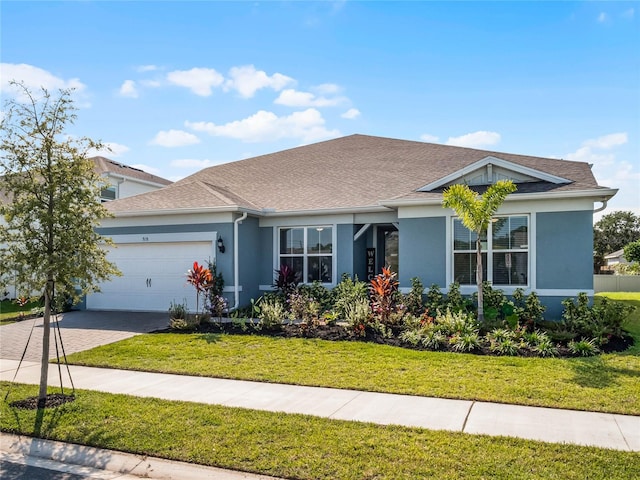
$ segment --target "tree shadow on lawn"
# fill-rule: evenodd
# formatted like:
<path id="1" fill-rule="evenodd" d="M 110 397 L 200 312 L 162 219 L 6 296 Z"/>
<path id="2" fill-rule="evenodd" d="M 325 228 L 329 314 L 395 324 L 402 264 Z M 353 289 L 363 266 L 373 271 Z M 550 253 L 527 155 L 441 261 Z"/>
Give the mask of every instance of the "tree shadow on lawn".
<path id="1" fill-rule="evenodd" d="M 221 334 L 207 333 L 205 334 L 201 334 L 197 335 L 196 339 L 205 341 L 209 344 L 213 344 L 218 343 L 221 341 Z"/>
<path id="2" fill-rule="evenodd" d="M 605 359 L 599 356 L 594 357 L 570 359 L 570 364 L 574 372 L 573 381 L 582 387 L 595 388 L 606 388 L 619 384 L 618 380 L 619 376 L 637 377 L 640 382 L 640 369 L 623 368 L 608 365 Z"/>

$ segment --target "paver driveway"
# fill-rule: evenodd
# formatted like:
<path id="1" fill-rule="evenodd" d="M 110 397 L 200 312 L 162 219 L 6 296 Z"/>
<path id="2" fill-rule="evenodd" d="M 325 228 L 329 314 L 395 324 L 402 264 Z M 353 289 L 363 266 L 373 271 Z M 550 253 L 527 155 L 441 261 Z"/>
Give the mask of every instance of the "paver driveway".
<path id="1" fill-rule="evenodd" d="M 58 319 L 64 349 L 67 354 L 89 349 L 105 344 L 111 343 L 140 334 L 168 327 L 168 314 L 163 312 L 126 312 L 104 311 L 74 311 L 58 315 Z M 25 360 L 32 361 L 40 361 L 42 353 L 43 319 L 39 318 L 34 320 L 25 320 L 0 327 L 0 358 L 19 360 L 29 340 Z M 50 348 L 50 358 L 56 358 L 56 352 L 53 327 Z M 29 335 L 33 327 L 33 331 L 30 340 Z"/>

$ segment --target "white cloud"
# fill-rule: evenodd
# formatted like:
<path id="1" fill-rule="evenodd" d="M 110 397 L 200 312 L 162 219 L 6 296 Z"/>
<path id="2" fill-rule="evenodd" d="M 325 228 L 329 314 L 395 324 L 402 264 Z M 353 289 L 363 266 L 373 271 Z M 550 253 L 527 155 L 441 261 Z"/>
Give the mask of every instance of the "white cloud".
<path id="1" fill-rule="evenodd" d="M 425 134 L 427 133 L 420 135 L 420 139 L 423 141 L 431 143 L 435 143 L 438 142 L 439 138 L 439 137 L 429 134 Z"/>
<path id="2" fill-rule="evenodd" d="M 211 96 L 213 87 L 221 86 L 224 81 L 224 77 L 215 70 L 206 68 L 194 68 L 184 71 L 178 70 L 167 73 L 167 80 L 172 84 L 188 88 L 197 95 L 202 96 Z"/>
<path id="3" fill-rule="evenodd" d="M 158 70 L 158 67 L 154 65 L 141 65 L 137 67 L 136 70 L 141 73 Z"/>
<path id="4" fill-rule="evenodd" d="M 161 172 L 158 168 L 144 164 L 132 164 L 134 165 L 129 165 L 133 168 L 139 169 L 151 174 L 159 176 Z"/>
<path id="5" fill-rule="evenodd" d="M 127 146 L 113 142 L 103 142 L 103 148 L 99 149 L 92 148 L 88 150 L 87 154 L 89 157 L 94 156 L 102 156 L 111 158 L 118 157 L 122 155 L 130 150 Z"/>
<path id="6" fill-rule="evenodd" d="M 53 93 L 53 90 L 64 89 L 75 89 L 76 94 L 85 92 L 86 86 L 76 78 L 66 80 L 56 76 L 49 72 L 40 68 L 26 64 L 20 64 L 0 63 L 0 91 L 14 96 L 21 101 L 26 99 L 19 89 L 10 86 L 9 83 L 12 80 L 23 83 L 36 97 L 42 87 Z"/>
<path id="7" fill-rule="evenodd" d="M 598 15 L 597 20 L 599 23 L 603 23 L 607 21 L 608 17 L 608 15 L 604 12 L 602 12 Z"/>
<path id="8" fill-rule="evenodd" d="M 348 100 L 344 97 L 327 98 L 322 96 L 316 97 L 313 93 L 297 91 L 293 89 L 287 89 L 282 91 L 274 103 L 286 106 L 297 107 L 326 107 L 335 106 L 346 102 Z"/>
<path id="9" fill-rule="evenodd" d="M 138 93 L 137 89 L 136 82 L 132 80 L 126 80 L 121 86 L 119 90 L 120 95 L 125 97 L 136 98 L 138 97 Z"/>
<path id="10" fill-rule="evenodd" d="M 360 116 L 361 112 L 357 109 L 356 108 L 352 108 L 341 114 L 342 119 L 343 118 L 348 119 L 354 119 Z"/>
<path id="11" fill-rule="evenodd" d="M 635 11 L 634 8 L 630 8 L 622 13 L 622 17 L 625 18 L 629 19 L 633 19 L 635 15 Z"/>
<path id="12" fill-rule="evenodd" d="M 167 131 L 159 131 L 156 135 L 150 142 L 151 145 L 157 145 L 165 147 L 177 147 L 191 145 L 200 143 L 200 141 L 196 135 L 183 131 L 174 129 Z"/>
<path id="13" fill-rule="evenodd" d="M 162 82 L 158 80 L 150 80 L 146 79 L 148 80 L 141 80 L 140 79 L 139 84 L 146 87 L 155 88 L 162 86 Z"/>
<path id="14" fill-rule="evenodd" d="M 450 145 L 459 146 L 463 147 L 476 148 L 494 145 L 500 142 L 501 138 L 500 133 L 485 131 L 479 131 L 456 137 L 450 137 L 445 144 Z"/>
<path id="15" fill-rule="evenodd" d="M 202 169 L 214 165 L 214 162 L 208 159 L 178 159 L 170 161 L 170 166 L 174 167 L 190 169 Z"/>
<path id="16" fill-rule="evenodd" d="M 628 136 L 626 132 L 619 133 L 615 133 L 602 136 L 595 139 L 591 139 L 584 142 L 582 146 L 586 147 L 604 149 L 609 149 L 613 147 L 621 145 L 626 144 L 628 140 Z"/>
<path id="17" fill-rule="evenodd" d="M 288 116 L 279 117 L 273 113 L 262 110 L 247 118 L 222 125 L 217 125 L 211 122 L 185 122 L 186 127 L 196 130 L 206 132 L 213 136 L 229 137 L 248 142 L 273 141 L 284 138 L 295 138 L 307 142 L 340 136 L 340 132 L 336 130 L 328 130 L 324 127 L 325 122 L 321 114 L 318 110 L 311 108 L 303 111 L 295 112 Z"/>
<path id="18" fill-rule="evenodd" d="M 263 71 L 257 71 L 253 65 L 245 65 L 247 66 L 234 67 L 229 70 L 229 78 L 225 83 L 225 90 L 235 90 L 244 98 L 251 98 L 259 90 L 265 88 L 270 88 L 276 91 L 280 91 L 287 86 L 295 83 L 295 80 L 287 76 L 277 73 L 270 76 Z"/>
<path id="19" fill-rule="evenodd" d="M 600 214 L 600 216 L 615 210 L 631 210 L 640 214 L 640 191 L 637 187 L 640 183 L 640 172 L 637 166 L 625 160 L 619 160 L 615 151 L 616 147 L 620 147 L 628 142 L 628 136 L 626 132 L 619 132 L 584 141 L 579 148 L 564 157 L 569 160 L 586 162 L 592 164 L 592 171 L 599 184 L 607 187 L 619 189 L 618 193 L 609 203 L 609 208 Z"/>
<path id="20" fill-rule="evenodd" d="M 313 90 L 320 94 L 328 95 L 329 94 L 336 94 L 343 90 L 342 89 L 339 85 L 327 83 L 313 87 L 312 90 Z"/>

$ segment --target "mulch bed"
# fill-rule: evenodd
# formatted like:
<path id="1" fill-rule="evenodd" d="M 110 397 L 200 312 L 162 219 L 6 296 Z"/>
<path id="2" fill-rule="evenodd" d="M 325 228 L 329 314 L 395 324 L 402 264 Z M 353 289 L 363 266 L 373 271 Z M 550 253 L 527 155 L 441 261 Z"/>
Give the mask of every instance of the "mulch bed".
<path id="1" fill-rule="evenodd" d="M 43 406 L 39 406 L 38 401 L 38 397 L 28 397 L 28 398 L 11 402 L 10 406 L 18 409 L 29 410 L 35 410 L 39 408 L 54 408 L 63 405 L 63 404 L 75 401 L 75 395 L 70 395 L 58 393 L 54 393 L 52 394 L 48 394 Z"/>
<path id="2" fill-rule="evenodd" d="M 392 337 L 384 336 L 376 332 L 367 331 L 364 336 L 357 335 L 343 325 L 329 325 L 309 326 L 302 324 L 286 324 L 277 330 L 257 330 L 248 324 L 244 329 L 237 324 L 230 322 L 226 318 L 221 322 L 212 321 L 202 323 L 189 329 L 173 329 L 169 328 L 158 330 L 152 333 L 222 333 L 244 335 L 259 335 L 289 338 L 311 338 L 332 341 L 358 341 L 374 343 L 419 350 L 428 350 L 422 346 L 414 347 L 403 342 L 398 337 L 400 331 L 393 331 Z M 605 344 L 600 347 L 602 353 L 622 352 L 634 345 L 634 338 L 626 334 L 622 337 L 613 337 Z M 497 356 L 497 353 L 491 351 L 487 345 L 482 348 L 468 353 Z M 557 352 L 559 357 L 574 357 L 566 346 L 560 345 Z M 533 357 L 538 355 L 526 349 L 520 349 L 519 356 L 528 357 Z M 439 351 L 454 351 L 445 348 Z"/>

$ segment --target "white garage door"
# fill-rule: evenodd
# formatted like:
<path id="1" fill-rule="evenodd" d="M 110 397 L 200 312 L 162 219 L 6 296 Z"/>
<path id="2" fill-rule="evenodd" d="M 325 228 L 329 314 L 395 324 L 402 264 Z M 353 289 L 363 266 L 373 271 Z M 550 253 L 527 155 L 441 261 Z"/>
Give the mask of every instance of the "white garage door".
<path id="1" fill-rule="evenodd" d="M 205 264 L 213 255 L 212 242 L 177 242 L 173 243 L 148 243 L 120 244 L 115 248 L 108 248 L 107 258 L 117 265 L 122 275 L 100 285 L 101 292 L 87 295 L 87 309 L 94 310 L 168 311 L 171 300 L 180 303 L 186 299 L 190 311 L 195 312 L 196 306 L 196 296 L 194 287 L 186 283 L 186 274 L 196 260 L 199 264 Z"/>

